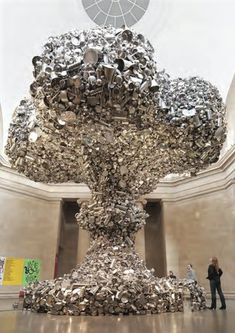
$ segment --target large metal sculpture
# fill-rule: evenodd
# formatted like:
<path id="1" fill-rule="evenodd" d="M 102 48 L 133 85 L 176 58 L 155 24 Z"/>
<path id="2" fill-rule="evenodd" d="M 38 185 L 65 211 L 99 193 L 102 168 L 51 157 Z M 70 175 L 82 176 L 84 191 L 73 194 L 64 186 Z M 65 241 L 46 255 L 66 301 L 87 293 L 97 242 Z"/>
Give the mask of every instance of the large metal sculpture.
<path id="1" fill-rule="evenodd" d="M 82 265 L 63 277 L 55 280 L 41 282 L 31 286 L 26 291 L 25 306 L 38 311 L 60 314 L 103 314 L 154 313 L 166 311 L 179 311 L 183 309 L 182 290 L 186 285 L 191 291 L 193 309 L 205 308 L 203 289 L 191 282 L 156 278 L 134 251 L 135 234 L 145 223 L 146 213 L 135 204 L 137 199 L 155 188 L 160 178 L 168 174 L 187 172 L 194 174 L 217 160 L 225 137 L 224 107 L 217 89 L 208 82 L 196 77 L 172 80 L 164 71 L 158 71 L 153 56 L 153 48 L 144 36 L 125 28 L 119 29 L 105 27 L 80 32 L 74 31 L 55 37 L 50 37 L 41 55 L 33 58 L 35 81 L 30 85 L 31 98 L 22 100 L 15 112 L 10 127 L 6 151 L 13 167 L 33 180 L 46 183 L 83 182 L 89 186 L 92 194 L 91 200 L 82 206 L 77 218 L 81 227 L 89 231 L 91 238 L 91 246 Z"/>

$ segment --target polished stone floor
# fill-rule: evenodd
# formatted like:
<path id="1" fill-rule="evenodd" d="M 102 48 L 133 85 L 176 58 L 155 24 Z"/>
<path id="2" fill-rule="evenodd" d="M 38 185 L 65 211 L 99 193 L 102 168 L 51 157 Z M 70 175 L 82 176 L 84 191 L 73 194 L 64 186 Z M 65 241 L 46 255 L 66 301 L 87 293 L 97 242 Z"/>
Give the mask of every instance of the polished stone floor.
<path id="1" fill-rule="evenodd" d="M 59 316 L 55 316 L 43 314 L 37 314 L 26 311 L 14 311 L 10 310 L 4 311 L 0 311 L 0 333 L 151 333 L 159 332 L 164 333 L 235 333 L 235 301 L 227 301 L 228 310 L 224 311 L 218 310 L 215 311 L 207 310 L 199 312 L 191 312 L 187 307 L 184 313 L 167 313 L 158 315 L 136 316 L 117 316 L 93 317 L 85 316 L 79 317 Z"/>

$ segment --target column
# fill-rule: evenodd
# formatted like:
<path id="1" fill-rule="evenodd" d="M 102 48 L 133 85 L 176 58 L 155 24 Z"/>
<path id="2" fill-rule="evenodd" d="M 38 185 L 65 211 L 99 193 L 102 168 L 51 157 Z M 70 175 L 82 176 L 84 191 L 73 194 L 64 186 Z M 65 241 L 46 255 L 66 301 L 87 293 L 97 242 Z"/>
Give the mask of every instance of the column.
<path id="1" fill-rule="evenodd" d="M 143 226 L 136 234 L 135 245 L 136 252 L 138 253 L 141 259 L 145 260 L 145 230 Z M 148 202 L 144 199 L 140 199 L 142 200 L 137 201 L 137 206 L 143 210 L 145 205 Z"/>
<path id="2" fill-rule="evenodd" d="M 78 240 L 77 257 L 77 264 L 81 264 L 85 256 L 90 244 L 90 236 L 88 232 L 88 231 L 83 229 L 79 226 L 78 236 Z M 89 199 L 81 201 L 82 200 L 78 200 L 78 204 L 81 205 L 83 205 L 81 204 Z"/>

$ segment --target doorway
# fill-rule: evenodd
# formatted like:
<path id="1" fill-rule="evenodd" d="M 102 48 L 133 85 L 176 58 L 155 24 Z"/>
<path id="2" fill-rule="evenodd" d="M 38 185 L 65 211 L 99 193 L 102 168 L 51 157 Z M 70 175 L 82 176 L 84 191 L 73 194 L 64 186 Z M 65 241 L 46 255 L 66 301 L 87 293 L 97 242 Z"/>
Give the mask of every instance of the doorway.
<path id="1" fill-rule="evenodd" d="M 145 256 L 146 264 L 149 269 L 154 268 L 156 272 L 154 273 L 157 277 L 161 277 L 166 276 L 166 254 L 165 241 L 163 220 L 162 207 L 161 201 L 148 201 L 145 207 L 145 209 L 149 216 L 146 220 L 145 231 Z"/>
<path id="2" fill-rule="evenodd" d="M 78 243 L 79 227 L 75 218 L 75 214 L 79 212 L 79 207 L 76 200 L 63 200 L 61 204 L 61 210 L 60 231 L 59 244 L 58 248 L 57 259 L 57 265 L 55 275 L 58 276 L 63 276 L 63 274 L 70 272 L 72 268 L 76 267 L 77 263 Z"/>
<path id="3" fill-rule="evenodd" d="M 55 276 L 61 276 L 66 273 L 69 273 L 77 264 L 79 232 L 79 227 L 75 218 L 75 214 L 79 212 L 79 206 L 76 200 L 63 200 L 61 206 L 61 211 L 60 234 L 57 258 L 57 267 Z M 145 207 L 145 209 L 149 216 L 146 220 L 146 224 L 144 228 L 145 246 L 145 258 L 146 264 L 149 269 L 154 268 L 156 276 L 161 277 L 166 275 L 166 252 L 165 245 L 164 228 L 162 214 L 162 208 L 161 201 L 148 201 Z"/>

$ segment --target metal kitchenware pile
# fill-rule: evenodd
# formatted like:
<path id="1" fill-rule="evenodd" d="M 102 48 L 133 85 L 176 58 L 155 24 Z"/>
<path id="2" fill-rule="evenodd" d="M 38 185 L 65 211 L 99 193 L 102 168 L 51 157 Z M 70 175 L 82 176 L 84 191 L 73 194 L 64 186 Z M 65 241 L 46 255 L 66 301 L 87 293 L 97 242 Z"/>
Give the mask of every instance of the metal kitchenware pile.
<path id="1" fill-rule="evenodd" d="M 33 58 L 34 80 L 30 86 L 31 97 L 23 99 L 15 112 L 10 126 L 6 150 L 12 166 L 32 180 L 48 183 L 83 182 L 89 186 L 92 196 L 90 201 L 81 205 L 80 211 L 76 216 L 79 225 L 91 233 L 91 246 L 82 265 L 63 277 L 29 286 L 26 290 L 25 307 L 35 311 L 59 314 L 141 314 L 183 310 L 183 292 L 186 288 L 190 290 L 192 309 L 205 309 L 205 294 L 201 287 L 185 280 L 172 281 L 166 278 L 157 279 L 134 251 L 135 234 L 145 223 L 146 213 L 135 204 L 139 197 L 152 191 L 157 185 L 159 179 L 171 173 L 187 172 L 193 175 L 218 160 L 221 147 L 225 139 L 225 109 L 217 88 L 208 82 L 198 77 L 172 79 L 165 71 L 158 70 L 154 57 L 154 49 L 146 37 L 127 28 L 98 27 L 84 31 L 72 31 L 56 37 L 50 37 L 45 45 L 41 54 Z"/>

